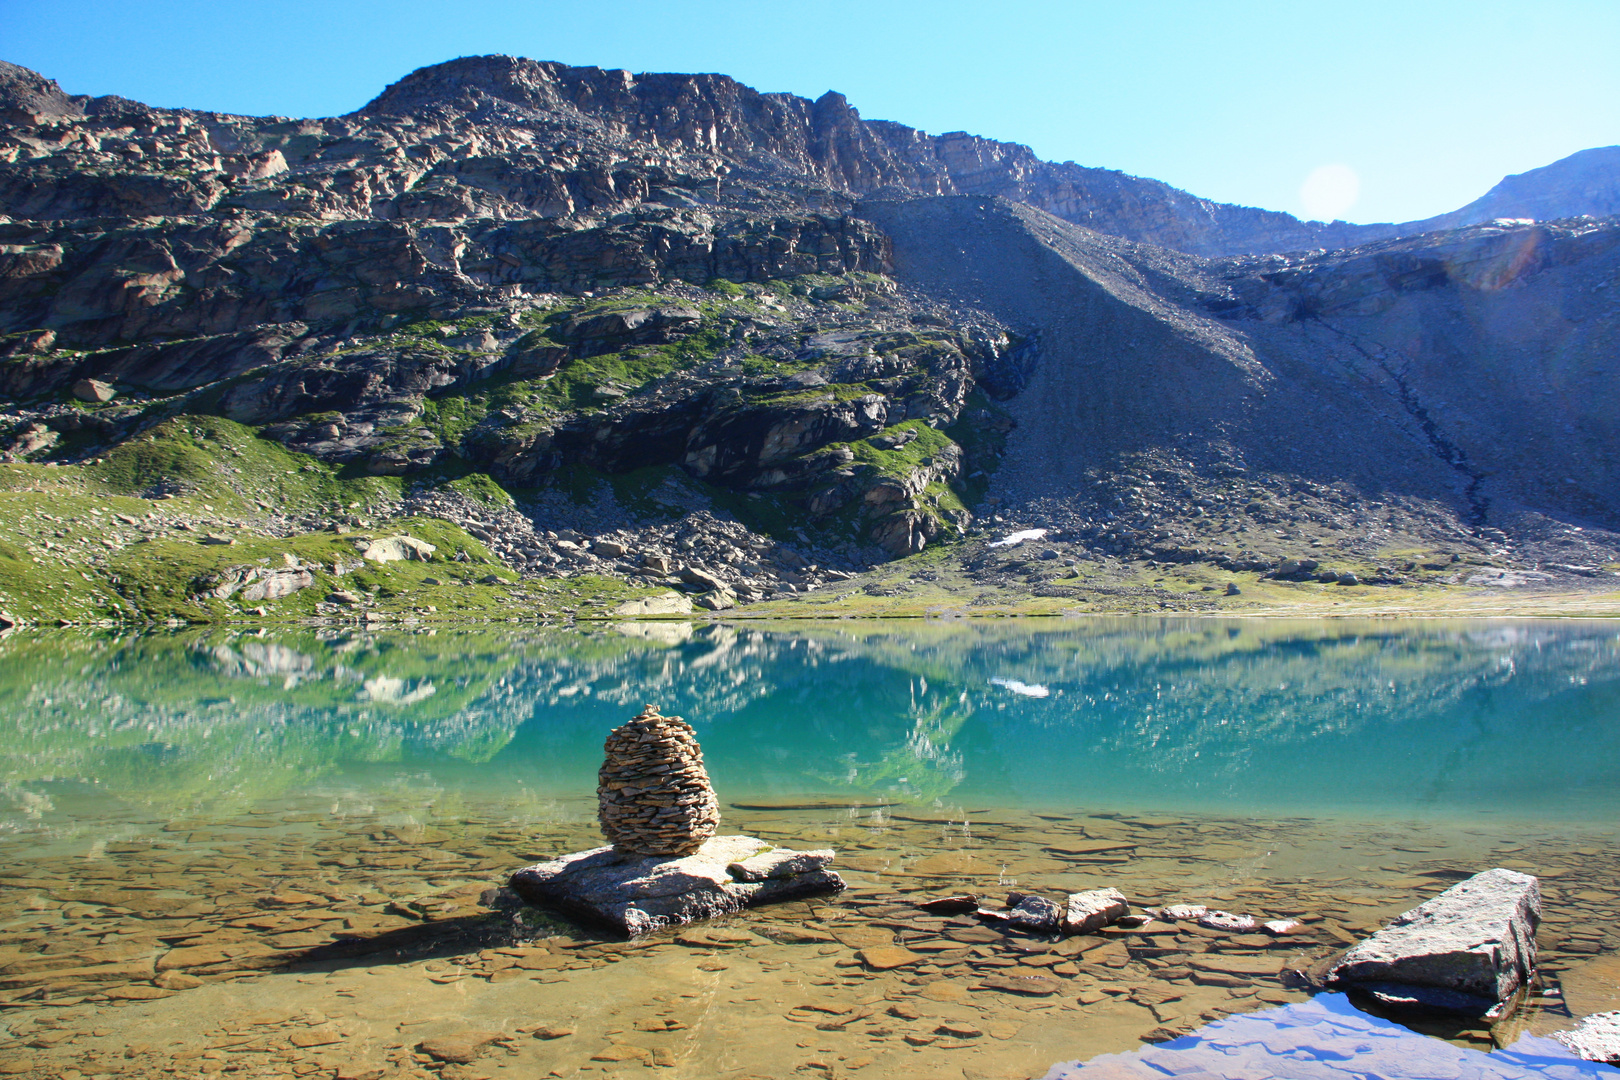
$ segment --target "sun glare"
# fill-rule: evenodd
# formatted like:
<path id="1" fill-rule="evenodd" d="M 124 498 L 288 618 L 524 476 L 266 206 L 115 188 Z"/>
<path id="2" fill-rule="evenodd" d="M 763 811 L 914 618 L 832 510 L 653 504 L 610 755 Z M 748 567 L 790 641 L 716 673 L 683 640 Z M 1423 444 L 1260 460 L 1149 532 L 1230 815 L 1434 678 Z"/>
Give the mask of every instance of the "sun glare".
<path id="1" fill-rule="evenodd" d="M 1301 186 L 1300 199 L 1307 216 L 1314 220 L 1329 221 L 1342 217 L 1356 202 L 1359 196 L 1360 183 L 1358 175 L 1347 165 L 1335 163 L 1321 166 L 1311 171 Z"/>

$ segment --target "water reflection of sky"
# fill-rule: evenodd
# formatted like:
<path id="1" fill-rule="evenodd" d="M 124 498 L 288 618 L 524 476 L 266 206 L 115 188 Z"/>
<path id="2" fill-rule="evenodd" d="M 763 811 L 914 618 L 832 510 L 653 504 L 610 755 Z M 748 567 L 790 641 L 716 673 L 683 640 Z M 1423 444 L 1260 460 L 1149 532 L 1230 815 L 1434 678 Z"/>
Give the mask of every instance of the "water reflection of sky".
<path id="1" fill-rule="evenodd" d="M 1046 1075 L 1045 1080 L 1164 1080 L 1168 1076 L 1201 1077 L 1210 1080 L 1273 1078 L 1292 1080 L 1545 1080 L 1612 1080 L 1618 1074 L 1608 1065 L 1583 1061 L 1555 1040 L 1525 1036 L 1506 1049 L 1487 1054 L 1413 1032 L 1401 1025 L 1360 1012 L 1341 994 L 1325 994 L 1307 1001 L 1221 1020 L 1179 1039 L 1135 1051 L 1056 1065 Z"/>
<path id="2" fill-rule="evenodd" d="M 175 806 L 209 798 L 247 802 L 326 781 L 360 783 L 420 774 L 450 788 L 511 788 L 585 795 L 593 789 L 603 735 L 649 700 L 694 722 L 723 798 L 825 793 L 895 801 L 1266 812 L 1466 815 L 1484 813 L 1620 819 L 1620 646 L 1610 623 L 1384 623 L 1110 619 L 938 625 L 847 623 L 778 629 L 651 623 L 586 632 L 442 633 L 436 636 L 187 634 L 97 639 L 13 636 L 0 643 L 0 784 L 18 807 L 65 785 L 90 784 L 127 799 Z"/>

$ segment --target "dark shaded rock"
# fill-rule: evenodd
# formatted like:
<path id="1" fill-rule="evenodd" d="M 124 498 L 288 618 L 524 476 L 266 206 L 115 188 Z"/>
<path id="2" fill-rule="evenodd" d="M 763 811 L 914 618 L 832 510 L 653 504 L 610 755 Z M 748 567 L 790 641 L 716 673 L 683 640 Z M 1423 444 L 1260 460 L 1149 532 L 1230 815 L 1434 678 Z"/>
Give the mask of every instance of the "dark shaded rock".
<path id="1" fill-rule="evenodd" d="M 1439 987 L 1389 982 L 1370 981 L 1353 984 L 1352 992 L 1366 995 L 1379 1004 L 1389 1008 L 1419 1012 L 1462 1015 L 1479 1018 L 1493 1017 L 1502 1009 L 1502 1003 L 1492 999 Z"/>
<path id="2" fill-rule="evenodd" d="M 942 897 L 917 903 L 919 908 L 932 914 L 952 915 L 959 914 L 970 914 L 977 910 L 980 904 L 981 897 L 975 894 L 965 894 L 957 896 Z"/>
<path id="3" fill-rule="evenodd" d="M 1006 922 L 1011 926 L 1031 933 L 1046 934 L 1057 933 L 1063 921 L 1063 909 L 1044 897 L 1014 893 L 1009 895 Z"/>

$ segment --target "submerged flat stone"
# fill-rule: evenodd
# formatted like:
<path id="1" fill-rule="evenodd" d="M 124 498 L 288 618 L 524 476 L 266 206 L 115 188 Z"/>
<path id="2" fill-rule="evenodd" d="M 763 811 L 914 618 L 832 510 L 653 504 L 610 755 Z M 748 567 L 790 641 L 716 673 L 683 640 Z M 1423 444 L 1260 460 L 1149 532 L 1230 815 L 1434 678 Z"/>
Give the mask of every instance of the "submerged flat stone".
<path id="1" fill-rule="evenodd" d="M 509 886 L 528 902 L 557 909 L 597 922 L 605 923 L 631 936 L 727 914 L 760 904 L 840 891 L 845 887 L 840 875 L 826 868 L 834 854 L 831 850 L 803 852 L 779 848 L 752 836 L 712 836 L 696 852 L 680 857 L 629 855 L 607 846 L 558 857 L 515 871 Z M 766 860 L 750 861 L 768 851 L 772 875 L 742 881 L 732 867 L 751 878 Z"/>
<path id="2" fill-rule="evenodd" d="M 1535 935 L 1541 919 L 1539 881 L 1533 876 L 1499 868 L 1477 874 L 1401 915 L 1388 926 L 1346 952 L 1326 973 L 1327 984 L 1342 988 L 1371 983 L 1433 987 L 1496 1002 L 1508 1000 L 1534 976 L 1536 952 Z"/>
<path id="3" fill-rule="evenodd" d="M 1062 1062 L 1049 1070 L 1044 1080 L 1165 1080 L 1170 1077 L 1204 1080 L 1272 1077 L 1290 1080 L 1433 1080 L 1440 1077 L 1479 1080 L 1603 1080 L 1614 1075 L 1608 1066 L 1583 1061 L 1563 1045 L 1546 1038 L 1523 1036 L 1507 1048 L 1487 1053 L 1418 1033 L 1387 1019 L 1363 1013 L 1341 994 L 1321 994 L 1311 1000 L 1227 1018 L 1192 1031 L 1188 1036 L 1131 1052 L 1103 1055 L 1086 1062 Z"/>
<path id="4" fill-rule="evenodd" d="M 1574 1030 L 1553 1033 L 1551 1037 L 1573 1050 L 1584 1059 L 1620 1066 L 1620 1012 L 1608 1012 L 1585 1017 Z"/>

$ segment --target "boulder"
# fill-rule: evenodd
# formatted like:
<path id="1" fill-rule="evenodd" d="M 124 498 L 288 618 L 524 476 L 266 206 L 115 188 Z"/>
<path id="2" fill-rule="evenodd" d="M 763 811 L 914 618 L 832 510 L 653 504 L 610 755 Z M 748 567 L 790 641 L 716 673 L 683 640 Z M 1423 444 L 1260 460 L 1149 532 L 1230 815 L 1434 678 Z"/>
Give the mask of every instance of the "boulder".
<path id="1" fill-rule="evenodd" d="M 117 392 L 113 386 L 101 380 L 86 378 L 75 383 L 71 391 L 74 397 L 81 401 L 95 403 L 104 403 L 115 397 Z"/>
<path id="2" fill-rule="evenodd" d="M 1093 932 L 1114 923 L 1129 913 L 1129 905 L 1124 895 L 1115 888 L 1099 889 L 1069 895 L 1062 923 L 1062 932 L 1071 935 Z"/>
<path id="3" fill-rule="evenodd" d="M 518 870 L 511 876 L 510 887 L 529 902 L 550 907 L 611 926 L 633 937 L 661 928 L 734 913 L 748 906 L 841 891 L 846 886 L 836 872 L 824 868 L 831 852 L 801 852 L 777 848 L 754 836 L 713 836 L 692 854 L 676 857 L 645 856 L 604 847 L 562 856 Z M 821 862 L 812 869 L 756 880 L 737 880 L 730 867 L 763 865 L 755 859 L 768 851 L 780 865 L 790 865 L 800 857 L 807 857 L 806 865 Z"/>
<path id="4" fill-rule="evenodd" d="M 1553 1033 L 1550 1037 L 1568 1047 L 1584 1059 L 1620 1066 L 1620 1010 L 1592 1015 L 1585 1018 L 1572 1030 Z"/>
<path id="5" fill-rule="evenodd" d="M 1327 971 L 1324 982 L 1336 988 L 1353 988 L 1368 984 L 1398 984 L 1403 987 L 1431 988 L 1471 996 L 1487 1009 L 1511 998 L 1534 976 L 1536 953 L 1535 935 L 1541 919 L 1539 883 L 1535 877 L 1499 868 L 1477 874 L 1400 916 L 1386 928 L 1347 951 Z"/>
<path id="6" fill-rule="evenodd" d="M 265 573 L 246 585 L 240 593 L 240 599 L 245 602 L 258 602 L 280 598 L 314 585 L 316 580 L 310 570 L 302 568 L 284 568 Z"/>
<path id="7" fill-rule="evenodd" d="M 243 602 L 254 603 L 281 598 L 314 585 L 316 580 L 310 570 L 301 566 L 280 568 L 274 570 L 258 567 L 237 567 L 224 573 L 222 580 L 209 591 L 212 596 L 219 599 L 235 597 Z"/>
<path id="8" fill-rule="evenodd" d="M 379 563 L 411 560 L 430 561 L 437 548 L 433 545 L 410 536 L 400 535 L 370 540 L 360 540 L 355 543 L 362 559 Z"/>
<path id="9" fill-rule="evenodd" d="M 690 614 L 693 610 L 693 604 L 690 598 L 674 592 L 667 592 L 623 602 L 614 608 L 614 614 L 620 616 L 659 615 L 666 614 Z"/>
<path id="10" fill-rule="evenodd" d="M 726 583 L 721 579 L 699 568 L 689 566 L 680 569 L 679 576 L 682 581 L 705 591 L 730 591 Z"/>

